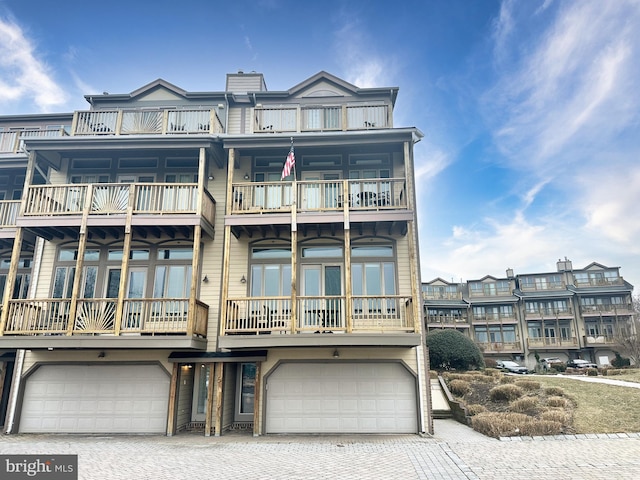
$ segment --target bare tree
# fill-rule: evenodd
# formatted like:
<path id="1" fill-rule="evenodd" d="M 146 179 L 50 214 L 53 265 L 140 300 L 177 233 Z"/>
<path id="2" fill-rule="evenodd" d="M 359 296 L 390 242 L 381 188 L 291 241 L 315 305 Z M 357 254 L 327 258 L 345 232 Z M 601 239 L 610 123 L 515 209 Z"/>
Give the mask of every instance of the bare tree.
<path id="1" fill-rule="evenodd" d="M 615 340 L 622 354 L 626 355 L 635 366 L 640 366 L 640 296 L 634 296 L 632 300 L 633 310 L 633 315 L 629 317 L 628 323 L 619 327 L 615 335 Z"/>

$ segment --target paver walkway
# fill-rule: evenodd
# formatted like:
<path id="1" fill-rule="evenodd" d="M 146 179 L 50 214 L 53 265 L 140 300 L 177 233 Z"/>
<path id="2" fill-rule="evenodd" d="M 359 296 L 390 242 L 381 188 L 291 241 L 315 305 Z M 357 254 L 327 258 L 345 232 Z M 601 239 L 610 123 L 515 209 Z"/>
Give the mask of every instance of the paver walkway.
<path id="1" fill-rule="evenodd" d="M 254 437 L 238 434 L 206 438 L 200 435 L 184 434 L 173 437 L 147 436 L 7 435 L 0 437 L 0 454 L 79 454 L 79 480 L 99 480 L 250 479 L 303 480 L 326 479 L 403 479 L 487 479 L 494 480 L 531 479 L 550 480 L 558 478 L 587 480 L 640 479 L 640 434 L 567 437 L 504 441 L 488 438 L 452 420 L 435 420 L 435 436 L 426 438 L 414 435 L 382 436 L 345 435 L 341 436 L 274 436 Z"/>

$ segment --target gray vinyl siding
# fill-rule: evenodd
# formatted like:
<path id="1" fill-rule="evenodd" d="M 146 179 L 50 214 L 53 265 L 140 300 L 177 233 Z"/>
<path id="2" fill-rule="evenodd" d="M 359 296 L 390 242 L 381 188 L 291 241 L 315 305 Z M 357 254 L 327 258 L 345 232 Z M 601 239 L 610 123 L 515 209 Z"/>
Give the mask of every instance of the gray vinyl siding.
<path id="1" fill-rule="evenodd" d="M 191 416 L 194 374 L 194 368 L 188 368 L 180 367 L 178 394 L 176 410 L 177 415 L 176 428 L 178 431 L 191 421 Z"/>

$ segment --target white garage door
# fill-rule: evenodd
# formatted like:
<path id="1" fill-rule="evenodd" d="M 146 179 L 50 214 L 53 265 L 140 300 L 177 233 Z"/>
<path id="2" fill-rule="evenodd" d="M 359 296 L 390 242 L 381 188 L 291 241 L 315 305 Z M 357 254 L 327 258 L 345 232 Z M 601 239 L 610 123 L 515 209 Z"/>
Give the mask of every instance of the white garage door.
<path id="1" fill-rule="evenodd" d="M 45 365 L 38 368 L 26 381 L 19 431 L 27 433 L 166 433 L 169 390 L 169 376 L 157 365 Z"/>
<path id="2" fill-rule="evenodd" d="M 395 363 L 296 364 L 287 363 L 279 366 L 268 378 L 266 386 L 266 433 L 417 433 L 416 391 L 414 378 L 402 365 Z"/>

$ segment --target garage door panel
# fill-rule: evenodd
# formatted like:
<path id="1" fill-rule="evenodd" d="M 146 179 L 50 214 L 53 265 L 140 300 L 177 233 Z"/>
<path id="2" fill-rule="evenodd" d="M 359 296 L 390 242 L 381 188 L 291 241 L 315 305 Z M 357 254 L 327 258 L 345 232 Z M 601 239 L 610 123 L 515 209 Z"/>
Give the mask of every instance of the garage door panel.
<path id="1" fill-rule="evenodd" d="M 43 365 L 27 379 L 21 415 L 20 432 L 39 433 L 164 433 L 166 429 L 169 385 L 169 378 L 159 366 L 153 365 Z"/>
<path id="2" fill-rule="evenodd" d="M 368 364 L 346 363 L 342 364 L 282 364 L 268 378 L 267 385 L 266 433 L 415 433 L 417 429 L 417 414 L 415 386 L 415 378 L 398 363 L 374 363 Z"/>

